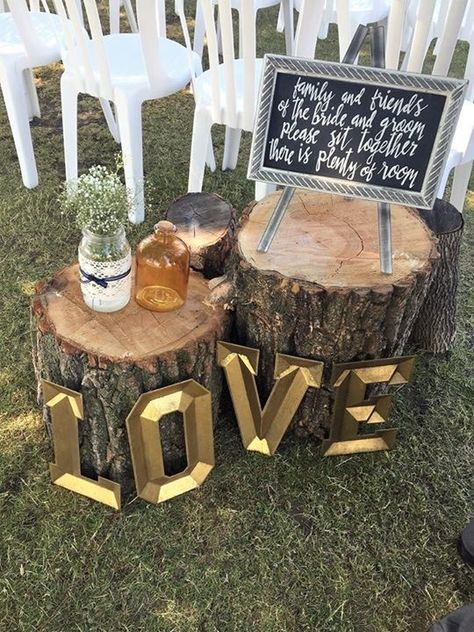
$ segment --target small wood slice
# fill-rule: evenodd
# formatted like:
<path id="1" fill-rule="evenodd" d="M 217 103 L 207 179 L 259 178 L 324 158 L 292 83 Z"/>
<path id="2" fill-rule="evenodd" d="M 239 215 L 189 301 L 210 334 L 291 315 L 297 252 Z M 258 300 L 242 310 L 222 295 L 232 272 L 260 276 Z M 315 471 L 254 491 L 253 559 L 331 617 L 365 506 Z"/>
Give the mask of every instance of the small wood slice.
<path id="1" fill-rule="evenodd" d="M 125 420 L 141 393 L 193 378 L 212 392 L 214 413 L 218 408 L 222 387 L 221 371 L 215 363 L 216 341 L 227 338 L 230 325 L 230 314 L 219 301 L 214 301 L 206 280 L 199 273 L 191 272 L 187 300 L 182 308 L 174 312 L 158 313 L 145 310 L 132 300 L 123 310 L 109 314 L 92 311 L 83 302 L 79 283 L 78 266 L 74 265 L 59 272 L 50 282 L 38 284 L 32 308 L 37 333 L 34 354 L 38 382 L 45 379 L 80 392 L 84 400 L 85 420 L 80 424 L 81 460 L 85 474 L 106 476 L 129 487 L 133 479 Z M 185 464 L 182 417 L 176 413 L 159 424 L 167 473 L 179 472 Z M 50 430 L 49 414 L 45 408 L 45 422 Z"/>
<path id="2" fill-rule="evenodd" d="M 325 363 L 325 382 L 321 391 L 309 390 L 295 418 L 295 424 L 301 434 L 323 435 L 323 428 L 328 427 L 332 411 L 329 377 L 333 363 L 396 356 L 402 353 L 429 286 L 433 265 L 438 256 L 435 239 L 415 210 L 400 206 L 392 206 L 393 276 L 380 273 L 376 203 L 298 190 L 285 215 L 268 253 L 257 253 L 257 244 L 281 193 L 272 194 L 243 213 L 235 250 L 236 322 L 238 342 L 261 350 L 259 384 L 263 397 L 267 397 L 273 385 L 273 366 L 276 352 L 321 360 Z"/>
<path id="3" fill-rule="evenodd" d="M 222 275 L 234 241 L 236 224 L 235 212 L 231 205 L 222 198 L 216 194 L 204 193 L 190 193 L 174 201 L 167 213 L 167 219 L 178 227 L 178 236 L 186 242 L 191 252 L 191 265 L 194 269 L 202 272 L 207 279 Z"/>

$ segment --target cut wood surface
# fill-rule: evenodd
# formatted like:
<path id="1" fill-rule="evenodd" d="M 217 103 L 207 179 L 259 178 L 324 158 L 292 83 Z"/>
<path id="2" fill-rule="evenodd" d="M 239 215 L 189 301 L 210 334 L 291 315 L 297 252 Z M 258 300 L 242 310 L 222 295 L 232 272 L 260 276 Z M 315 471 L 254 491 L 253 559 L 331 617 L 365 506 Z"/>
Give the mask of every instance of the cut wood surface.
<path id="1" fill-rule="evenodd" d="M 125 420 L 139 396 L 143 393 L 193 378 L 211 391 L 215 417 L 219 407 L 222 388 L 222 373 L 215 360 L 217 340 L 228 339 L 231 315 L 224 307 L 221 285 L 210 291 L 207 281 L 198 272 L 191 272 L 187 300 L 184 306 L 175 312 L 159 313 L 148 311 L 137 305 L 133 299 L 123 310 L 108 314 L 92 311 L 82 301 L 77 264 L 59 272 L 48 282 L 38 284 L 32 310 L 36 331 L 34 356 L 38 385 L 45 379 L 82 393 L 84 405 L 84 420 L 79 425 L 81 449 L 81 465 L 87 475 L 102 475 L 123 484 L 125 492 L 132 487 L 133 476 Z M 186 464 L 182 416 L 174 412 L 159 423 L 166 471 L 170 474 L 181 470 Z M 47 428 L 51 429 L 49 411 L 44 407 L 44 417 Z"/>
<path id="2" fill-rule="evenodd" d="M 267 398 L 273 385 L 273 368 L 276 352 L 320 360 L 325 364 L 324 384 L 320 390 L 310 389 L 293 422 L 299 434 L 323 437 L 331 419 L 333 399 L 330 378 L 333 363 L 380 358 L 401 355 L 428 290 L 434 265 L 438 257 L 435 239 L 415 210 L 400 206 L 392 206 L 393 256 L 394 275 L 381 274 L 379 267 L 377 212 L 376 203 L 299 190 L 294 197 L 268 253 L 257 253 L 256 247 L 280 194 L 273 194 L 243 212 L 233 257 L 234 282 L 236 290 L 236 340 L 241 344 L 260 349 L 259 387 L 263 397 Z"/>
<path id="3" fill-rule="evenodd" d="M 207 278 L 223 275 L 227 258 L 231 250 L 235 235 L 236 221 L 235 212 L 231 205 L 215 193 L 189 193 L 174 201 L 167 212 L 167 219 L 178 227 L 178 236 L 186 242 L 191 252 L 191 266 L 196 270 L 202 271 Z"/>
<path id="4" fill-rule="evenodd" d="M 380 272 L 377 224 L 377 205 L 372 202 L 298 190 L 289 206 L 274 240 L 267 253 L 256 252 L 257 245 L 279 197 L 279 192 L 268 196 L 254 207 L 239 236 L 239 247 L 242 257 L 258 269 L 275 271 L 286 277 L 308 281 L 326 287 L 371 287 L 395 283 L 422 268 L 430 258 L 433 248 L 433 241 L 429 231 L 420 220 L 415 210 L 407 207 L 392 205 L 392 234 L 394 255 L 393 264 L 393 275 L 388 276 Z"/>
<path id="5" fill-rule="evenodd" d="M 144 309 L 132 299 L 124 309 L 114 313 L 102 313 L 93 311 L 87 307 L 82 299 L 78 270 L 78 266 L 74 265 L 59 272 L 52 281 L 44 285 L 40 290 L 38 298 L 41 304 L 43 319 L 40 326 L 52 329 L 58 339 L 63 341 L 80 352 L 112 361 L 142 361 L 171 351 L 175 352 L 215 331 L 222 322 L 222 310 L 215 310 L 205 304 L 209 297 L 209 289 L 207 281 L 197 273 L 191 271 L 187 299 L 183 307 L 175 312 L 159 313 Z"/>

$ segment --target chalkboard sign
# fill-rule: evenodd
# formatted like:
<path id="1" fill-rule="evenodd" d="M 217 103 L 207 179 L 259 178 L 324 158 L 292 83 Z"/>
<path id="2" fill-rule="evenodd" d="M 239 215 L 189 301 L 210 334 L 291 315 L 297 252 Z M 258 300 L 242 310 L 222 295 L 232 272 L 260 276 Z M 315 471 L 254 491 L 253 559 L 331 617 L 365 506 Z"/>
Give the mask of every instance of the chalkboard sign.
<path id="1" fill-rule="evenodd" d="M 432 209 L 442 171 L 462 102 L 466 81 L 460 80 L 280 56 L 266 55 L 248 175 L 250 179 L 312 189 L 385 202 L 394 202 Z"/>

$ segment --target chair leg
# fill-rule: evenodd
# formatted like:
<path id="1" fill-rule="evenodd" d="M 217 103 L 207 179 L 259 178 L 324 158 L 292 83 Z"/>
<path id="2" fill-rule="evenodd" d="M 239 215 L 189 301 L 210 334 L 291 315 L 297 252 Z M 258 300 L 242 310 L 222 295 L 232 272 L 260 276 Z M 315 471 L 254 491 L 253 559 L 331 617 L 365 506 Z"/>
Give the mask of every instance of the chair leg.
<path id="1" fill-rule="evenodd" d="M 118 125 L 120 132 L 126 186 L 131 196 L 131 208 L 129 214 L 130 222 L 137 224 L 144 221 L 144 190 L 143 167 L 142 126 L 142 103 L 138 101 L 129 101 L 124 95 L 119 95 L 115 102 Z"/>
<path id="2" fill-rule="evenodd" d="M 24 69 L 23 74 L 24 86 L 29 108 L 29 116 L 30 120 L 36 117 L 40 117 L 41 115 L 38 97 L 34 80 L 33 71 L 30 69 Z"/>
<path id="3" fill-rule="evenodd" d="M 473 164 L 472 160 L 471 162 L 461 165 L 455 169 L 454 174 L 450 199 L 450 203 L 461 212 L 463 211 L 464 202 L 471 175 Z"/>
<path id="4" fill-rule="evenodd" d="M 63 135 L 66 181 L 75 180 L 78 175 L 78 128 L 77 121 L 78 117 L 77 108 L 77 104 L 78 94 L 74 82 L 68 78 L 64 73 L 61 78 L 61 99 L 62 115 Z"/>
<path id="5" fill-rule="evenodd" d="M 100 98 L 99 100 L 110 132 L 114 139 L 116 143 L 120 143 L 120 134 L 115 116 L 109 101 L 105 99 Z"/>
<path id="6" fill-rule="evenodd" d="M 223 161 L 222 168 L 224 170 L 234 170 L 237 164 L 241 138 L 242 129 L 232 128 L 226 125 L 225 132 L 225 140 Z"/>
<path id="7" fill-rule="evenodd" d="M 255 201 L 259 201 L 271 193 L 277 190 L 277 185 L 270 183 L 259 182 L 255 182 Z"/>
<path id="8" fill-rule="evenodd" d="M 207 110 L 200 111 L 196 109 L 194 117 L 191 150 L 190 163 L 190 167 L 188 183 L 188 192 L 201 192 L 204 175 L 206 159 L 208 152 L 209 143 L 211 142 L 211 133 L 212 121 Z M 202 151 L 205 146 L 206 150 Z"/>
<path id="9" fill-rule="evenodd" d="M 24 185 L 28 188 L 35 188 L 38 184 L 38 175 L 36 166 L 29 122 L 29 110 L 27 100 L 24 91 L 24 83 L 22 75 L 10 68 L 0 68 L 0 84 L 10 125 L 19 162 Z"/>
<path id="10" fill-rule="evenodd" d="M 210 130 L 208 145 L 206 161 L 206 166 L 210 168 L 211 173 L 216 171 L 216 163 L 213 144 L 211 131 Z"/>

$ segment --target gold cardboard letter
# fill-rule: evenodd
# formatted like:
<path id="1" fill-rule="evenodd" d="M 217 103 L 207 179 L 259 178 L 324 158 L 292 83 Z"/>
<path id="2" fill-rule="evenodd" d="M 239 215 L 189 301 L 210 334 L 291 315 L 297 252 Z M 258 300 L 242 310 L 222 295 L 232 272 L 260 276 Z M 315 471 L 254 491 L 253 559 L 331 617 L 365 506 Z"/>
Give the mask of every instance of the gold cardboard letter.
<path id="1" fill-rule="evenodd" d="M 141 395 L 127 419 L 127 426 L 137 492 L 138 496 L 150 502 L 158 503 L 196 488 L 202 484 L 214 466 L 213 429 L 210 391 L 191 379 Z M 159 421 L 165 414 L 180 411 L 184 417 L 184 430 L 188 465 L 183 471 L 172 476 L 165 476 L 162 450 L 160 438 Z"/>
<path id="2" fill-rule="evenodd" d="M 391 407 L 391 395 L 383 395 L 365 399 L 367 384 L 382 383 L 401 387 L 409 382 L 415 364 L 415 356 L 408 356 L 371 361 L 366 361 L 333 365 L 332 384 L 336 391 L 333 420 L 329 439 L 324 441 L 322 447 L 322 455 L 330 456 L 392 449 L 395 441 L 397 429 L 393 428 L 378 431 L 374 434 L 359 434 L 359 424 L 381 424 L 387 420 Z"/>
<path id="3" fill-rule="evenodd" d="M 83 419 L 83 404 L 81 394 L 77 392 L 42 379 L 43 394 L 45 403 L 51 410 L 54 450 L 56 462 L 49 465 L 52 482 L 71 491 L 78 493 L 116 509 L 120 509 L 121 501 L 121 489 L 119 484 L 99 476 L 97 482 L 81 475 L 78 429 L 78 422 Z"/>
<path id="4" fill-rule="evenodd" d="M 296 411 L 309 387 L 320 388 L 323 370 L 323 362 L 280 354 L 276 354 L 274 377 L 277 381 L 262 412 L 260 401 L 255 380 L 258 371 L 259 351 L 248 347 L 218 341 L 217 352 L 218 363 L 224 370 L 231 395 L 244 447 L 248 450 L 255 451 L 268 455 L 274 454 Z"/>

